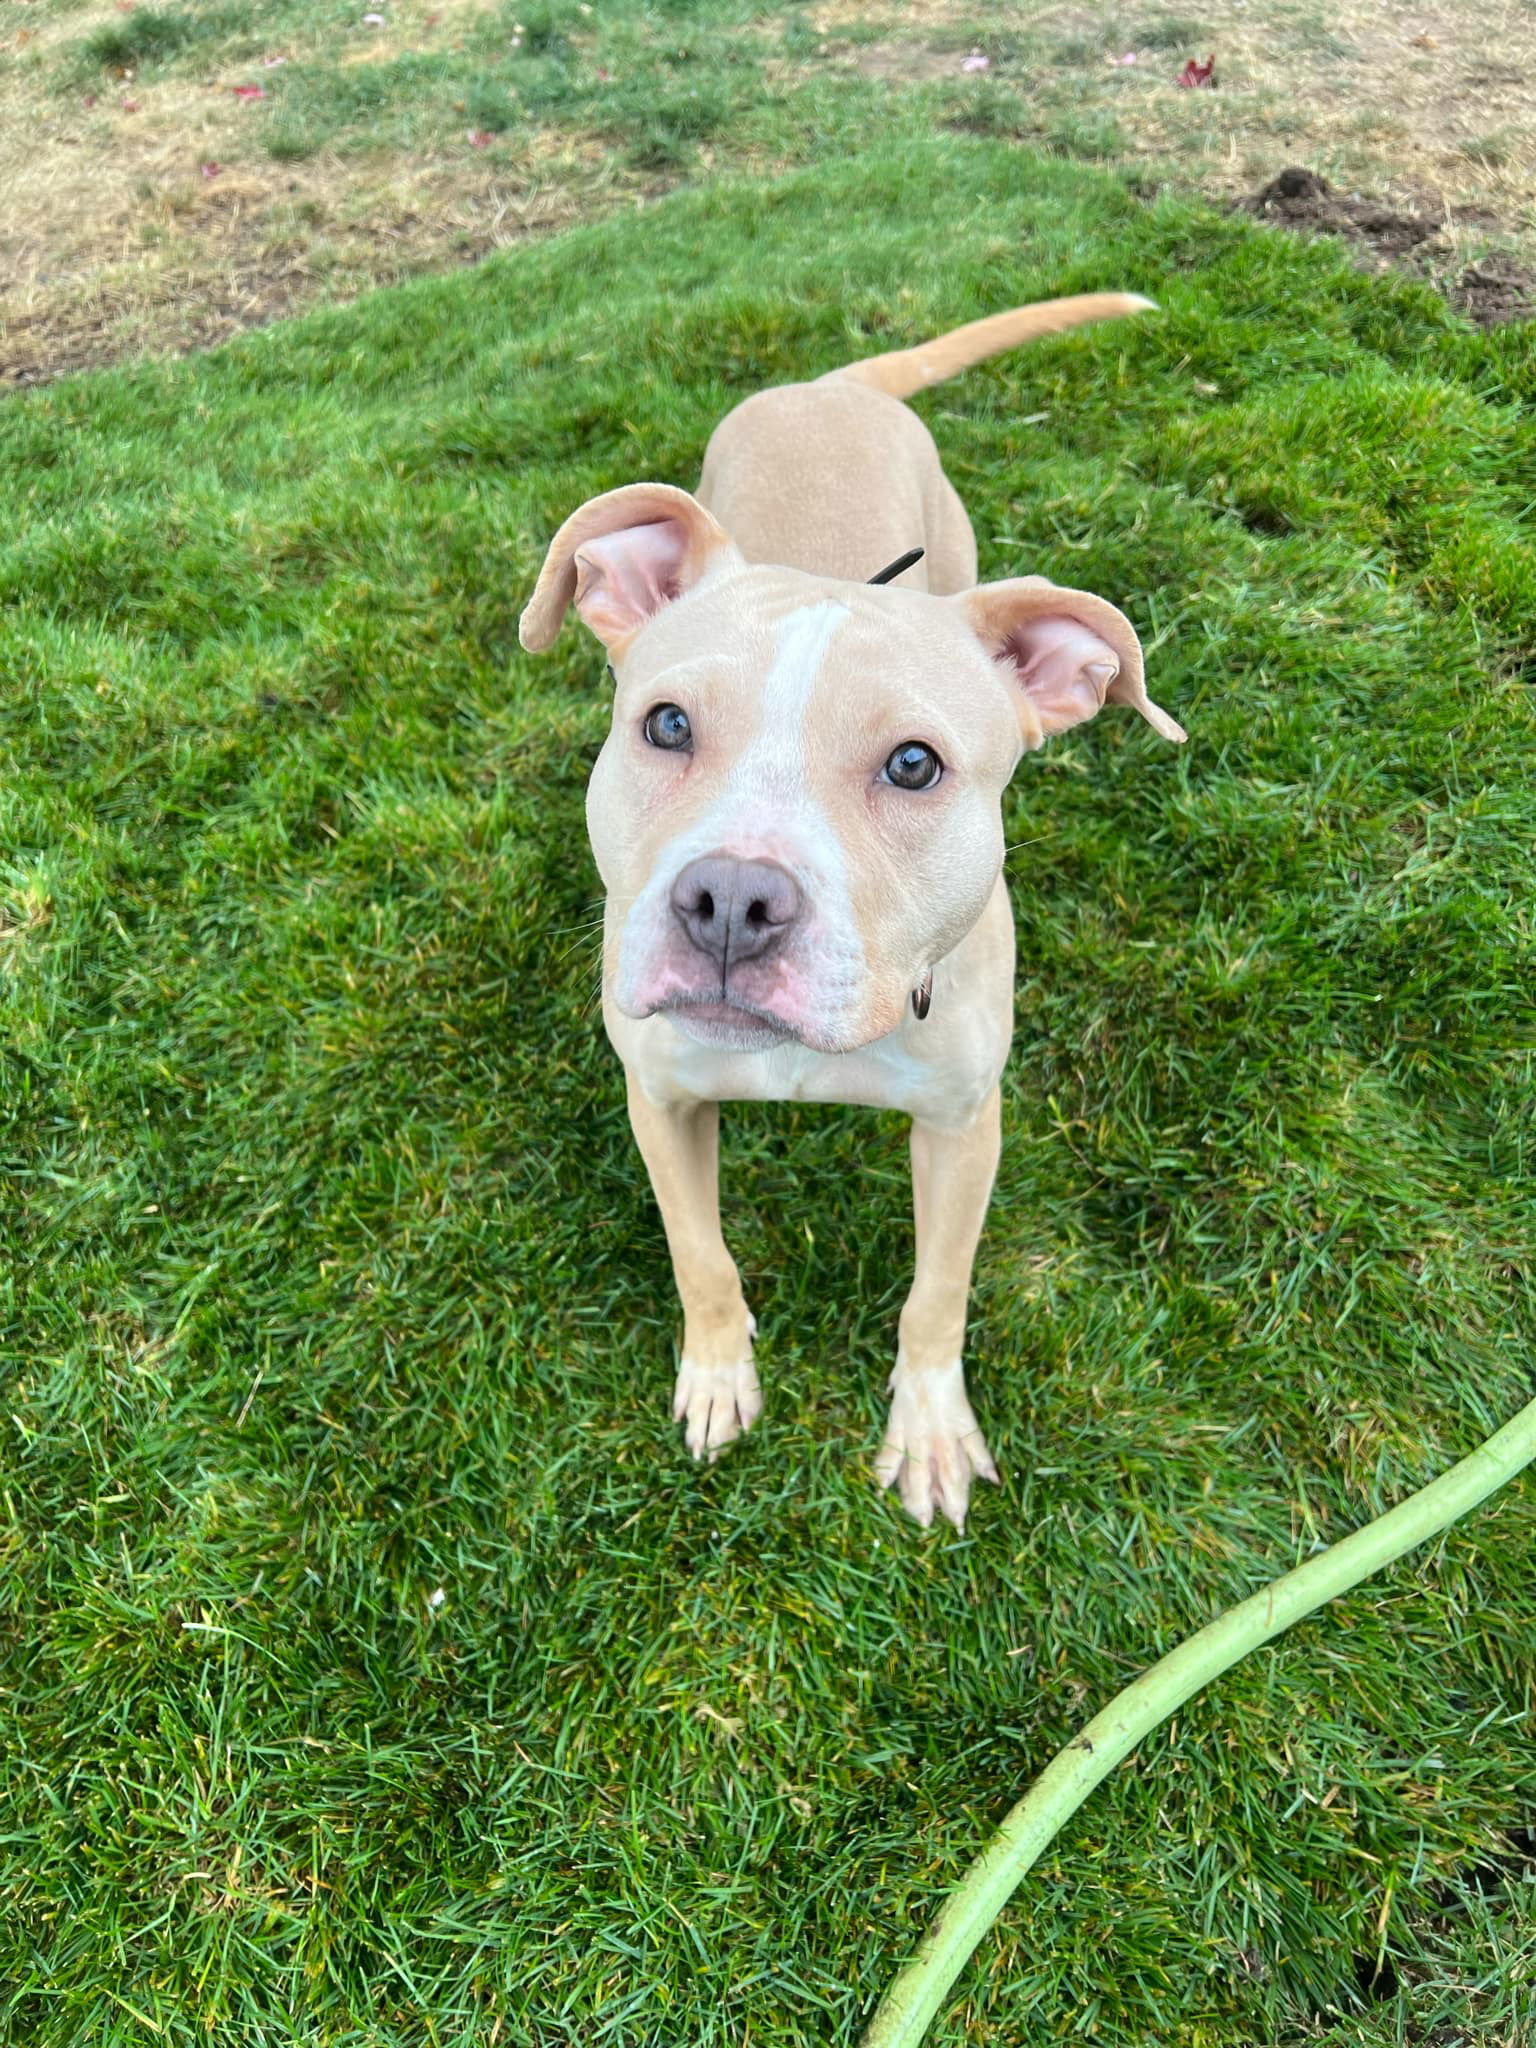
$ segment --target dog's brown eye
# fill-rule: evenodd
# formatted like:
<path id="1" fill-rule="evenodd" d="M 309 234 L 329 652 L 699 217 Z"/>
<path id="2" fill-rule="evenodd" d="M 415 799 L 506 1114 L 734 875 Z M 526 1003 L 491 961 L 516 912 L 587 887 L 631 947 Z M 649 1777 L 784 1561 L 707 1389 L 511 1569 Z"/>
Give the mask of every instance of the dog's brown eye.
<path id="1" fill-rule="evenodd" d="M 646 717 L 643 728 L 644 734 L 650 744 L 664 750 L 681 751 L 691 746 L 691 726 L 687 714 L 678 705 L 667 703 L 653 708 Z"/>
<path id="2" fill-rule="evenodd" d="M 894 750 L 886 762 L 884 772 L 886 779 L 899 788 L 910 790 L 922 790 L 933 786 L 942 775 L 942 765 L 936 753 L 923 742 L 909 741 Z"/>

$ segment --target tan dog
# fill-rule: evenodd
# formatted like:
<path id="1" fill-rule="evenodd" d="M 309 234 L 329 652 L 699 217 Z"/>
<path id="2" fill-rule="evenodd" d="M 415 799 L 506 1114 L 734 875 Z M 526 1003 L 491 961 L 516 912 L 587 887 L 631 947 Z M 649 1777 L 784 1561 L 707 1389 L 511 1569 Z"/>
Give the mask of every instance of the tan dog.
<path id="1" fill-rule="evenodd" d="M 899 398 L 1031 337 L 1150 305 L 1128 294 L 1059 299 L 978 321 L 934 342 L 750 397 L 715 429 L 697 495 L 650 482 L 609 491 L 578 508 L 556 534 L 519 630 L 530 651 L 550 646 L 571 603 L 607 649 L 616 686 L 612 729 L 590 780 L 587 820 L 605 891 L 604 1019 L 627 1072 L 631 1122 L 660 1206 L 686 1320 L 674 1407 L 694 1456 L 714 1456 L 761 1412 L 751 1318 L 718 1222 L 718 1102 L 733 1098 L 863 1103 L 912 1115 L 916 1274 L 900 1318 L 889 1425 L 875 1471 L 925 1526 L 937 1507 L 962 1527 L 971 1476 L 998 1477 L 967 1397 L 961 1361 L 970 1273 L 999 1154 L 999 1081 L 1012 1033 L 1014 947 L 999 801 L 1021 754 L 1114 701 L 1132 706 L 1168 740 L 1186 736 L 1145 694 L 1140 644 L 1126 617 L 1103 599 L 1029 576 L 977 588 L 973 531 L 926 428 Z M 914 546 L 926 553 L 901 588 L 865 580 Z"/>

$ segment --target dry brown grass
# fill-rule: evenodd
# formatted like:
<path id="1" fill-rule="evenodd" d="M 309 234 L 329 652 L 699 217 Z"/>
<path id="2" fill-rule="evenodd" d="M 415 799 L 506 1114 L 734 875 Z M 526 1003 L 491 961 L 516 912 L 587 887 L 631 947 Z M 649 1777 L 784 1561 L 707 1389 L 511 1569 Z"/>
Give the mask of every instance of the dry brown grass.
<path id="1" fill-rule="evenodd" d="M 130 197 L 117 220 L 94 237 L 76 224 L 69 261 L 50 272 L 40 268 L 6 295 L 4 360 L 0 376 L 16 385 L 135 355 L 205 347 L 301 307 L 481 257 L 526 236 L 586 218 L 617 196 L 592 144 L 548 136 L 533 138 L 513 165 L 490 166 L 445 155 L 368 167 L 330 156 L 307 164 L 230 167 L 215 181 L 179 183 Z"/>
<path id="2" fill-rule="evenodd" d="M 261 61 L 197 78 L 141 79 L 130 70 L 105 71 L 73 91 L 60 91 L 58 66 L 68 49 L 97 29 L 122 23 L 123 8 L 100 1 L 35 0 L 8 12 L 22 23 L 11 32 L 0 77 L 0 190 L 6 195 L 5 291 L 10 295 L 136 257 L 167 207 L 184 212 L 189 230 L 270 200 L 287 188 L 252 146 L 250 108 L 234 97 L 233 86 L 265 79 Z M 464 18 L 484 11 L 490 0 L 400 0 L 388 48 L 449 44 Z M 278 36 L 268 54 L 300 63 L 322 47 L 315 34 Z M 242 197 L 233 203 L 224 197 L 232 175 Z M 220 164 L 219 178 L 204 178 L 203 164 Z M 367 57 L 385 46 L 377 41 L 355 53 Z"/>
<path id="3" fill-rule="evenodd" d="M 481 255 L 518 237 L 585 217 L 645 182 L 623 171 L 597 137 L 555 127 L 524 132 L 486 159 L 463 134 L 411 155 L 389 147 L 278 164 L 258 145 L 256 120 L 230 87 L 264 77 L 259 62 L 226 75 L 104 78 L 89 89 L 61 90 L 59 66 L 71 43 L 124 16 L 114 0 L 17 0 L 0 30 L 0 183 L 7 227 L 0 258 L 1 380 L 21 383 L 142 351 L 205 345 L 284 311 Z M 994 55 L 989 81 L 1016 94 L 1035 119 L 1101 123 L 1118 157 L 1142 162 L 1159 181 L 1229 199 L 1250 192 L 1286 163 L 1304 163 L 1338 183 L 1444 219 L 1434 261 L 1447 275 L 1490 247 L 1536 262 L 1536 8 L 1504 0 L 1413 6 L 1397 0 L 1228 0 L 1202 9 L 1156 0 L 1114 7 L 975 0 L 822 0 L 808 15 L 823 43 L 790 63 L 771 51 L 783 19 L 765 15 L 757 25 L 765 80 L 781 87 L 824 70 L 856 72 L 897 92 L 953 75 L 971 43 Z M 363 64 L 404 49 L 451 49 L 493 0 L 394 0 L 387 32 L 339 51 L 313 34 L 275 33 L 271 56 Z M 1172 83 L 1186 57 L 1216 53 L 1218 90 L 1182 91 Z M 1134 49 L 1135 65 L 1107 61 Z"/>
<path id="4" fill-rule="evenodd" d="M 463 137 L 448 148 L 411 156 L 395 151 L 278 164 L 253 144 L 251 108 L 233 95 L 233 85 L 270 76 L 259 61 L 191 80 L 107 73 L 75 92 L 58 91 L 58 62 L 66 46 L 123 17 L 118 6 L 41 0 L 13 33 L 0 79 L 0 191 L 4 191 L 7 232 L 0 264 L 1 380 L 20 385 L 105 360 L 203 346 L 307 304 L 484 255 L 531 232 L 568 224 L 603 201 L 593 177 L 601 152 L 581 138 L 536 132 L 491 166 Z M 391 9 L 392 35 L 344 53 L 343 62 L 448 44 L 491 0 L 406 0 Z M 270 54 L 299 64 L 318 47 L 312 36 L 275 37 Z"/>
<path id="5" fill-rule="evenodd" d="M 980 48 L 1026 37 L 1028 53 L 999 63 L 996 74 L 1052 97 L 1067 85 L 1076 104 L 1113 113 L 1137 153 L 1161 159 L 1208 157 L 1210 189 L 1235 196 L 1274 171 L 1277 140 L 1312 167 L 1338 179 L 1371 173 L 1384 196 L 1419 197 L 1432 191 L 1450 206 L 1483 205 L 1519 232 L 1536 225 L 1536 8 L 1510 0 L 1461 0 L 1455 6 L 1408 4 L 1403 0 L 1226 0 L 1205 7 L 1151 0 L 1124 6 L 977 4 L 977 0 L 916 0 L 883 9 L 867 0 L 825 0 L 813 10 L 814 26 L 831 38 L 877 23 L 892 45 L 973 40 Z M 1217 90 L 1184 91 L 1173 83 L 1186 57 L 1216 54 Z M 865 66 L 871 54 L 854 43 L 842 51 L 844 62 Z M 1109 60 L 1133 50 L 1138 62 L 1122 67 Z"/>

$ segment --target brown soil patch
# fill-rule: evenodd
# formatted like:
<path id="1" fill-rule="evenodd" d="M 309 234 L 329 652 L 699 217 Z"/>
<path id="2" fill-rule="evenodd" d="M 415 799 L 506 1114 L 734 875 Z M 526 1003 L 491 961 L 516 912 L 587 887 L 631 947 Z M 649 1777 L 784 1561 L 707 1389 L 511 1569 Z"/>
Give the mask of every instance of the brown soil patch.
<path id="1" fill-rule="evenodd" d="M 1371 197 L 1338 191 L 1316 172 L 1292 165 L 1238 205 L 1240 210 L 1295 232 L 1339 236 L 1355 244 L 1377 268 L 1398 267 L 1432 275 L 1448 223 L 1444 216 L 1399 211 Z M 1508 255 L 1492 254 L 1443 284 L 1456 307 L 1480 326 L 1491 326 L 1536 314 L 1536 271 Z"/>
<path id="2" fill-rule="evenodd" d="M 1469 267 L 1449 286 L 1449 295 L 1460 310 L 1480 326 L 1488 327 L 1514 320 L 1536 317 L 1536 269 L 1496 253 Z"/>
<path id="3" fill-rule="evenodd" d="M 1441 232 L 1441 220 L 1395 211 L 1376 200 L 1336 191 L 1323 177 L 1305 168 L 1289 167 L 1239 206 L 1243 210 L 1282 226 L 1304 232 L 1337 234 L 1361 243 L 1379 256 L 1397 260 Z"/>

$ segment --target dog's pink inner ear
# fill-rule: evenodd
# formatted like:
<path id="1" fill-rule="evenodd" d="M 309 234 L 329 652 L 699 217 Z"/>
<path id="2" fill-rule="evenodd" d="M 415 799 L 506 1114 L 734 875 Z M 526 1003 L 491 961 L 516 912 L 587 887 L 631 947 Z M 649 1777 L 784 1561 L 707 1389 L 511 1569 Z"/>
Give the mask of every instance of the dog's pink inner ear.
<path id="1" fill-rule="evenodd" d="M 1056 734 L 1097 715 L 1121 667 L 1119 656 L 1106 640 L 1076 619 L 1063 615 L 1044 615 L 1025 620 L 1008 633 L 995 657 L 1011 666 L 1036 712 L 1044 735 Z"/>
<path id="2" fill-rule="evenodd" d="M 1029 576 L 980 587 L 957 598 L 969 627 L 1004 672 L 1015 699 L 1023 744 L 1027 749 L 1094 716 L 1108 700 L 1134 708 L 1162 737 L 1177 743 L 1187 738 L 1182 727 L 1147 697 L 1139 642 L 1129 620 L 1114 606 L 1094 594 L 1054 585 L 1044 578 Z"/>
<path id="3" fill-rule="evenodd" d="M 598 637 L 609 643 L 626 636 L 681 594 L 681 579 L 689 537 L 681 520 L 661 520 L 615 530 L 584 542 L 576 551 L 577 588 L 574 601 L 579 615 Z"/>

